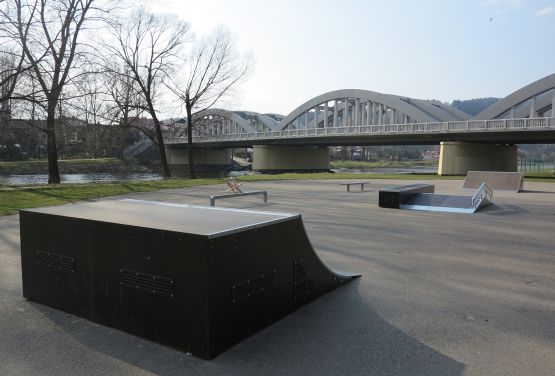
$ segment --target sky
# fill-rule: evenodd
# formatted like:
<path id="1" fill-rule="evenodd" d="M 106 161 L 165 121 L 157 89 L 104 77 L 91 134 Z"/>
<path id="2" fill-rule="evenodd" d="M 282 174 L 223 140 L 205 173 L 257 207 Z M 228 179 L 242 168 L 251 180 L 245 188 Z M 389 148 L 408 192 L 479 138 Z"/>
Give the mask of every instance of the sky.
<path id="1" fill-rule="evenodd" d="M 189 24 L 198 37 L 208 33 L 222 24 L 235 36 L 238 52 L 253 55 L 254 69 L 235 96 L 225 107 L 231 110 L 245 110 L 286 115 L 311 98 L 329 91 L 341 89 L 362 89 L 423 99 L 437 99 L 445 102 L 480 97 L 503 97 L 532 82 L 555 72 L 555 0 L 344 0 L 340 1 L 286 0 L 201 0 L 158 0 L 151 3 L 152 11 L 177 14 Z"/>

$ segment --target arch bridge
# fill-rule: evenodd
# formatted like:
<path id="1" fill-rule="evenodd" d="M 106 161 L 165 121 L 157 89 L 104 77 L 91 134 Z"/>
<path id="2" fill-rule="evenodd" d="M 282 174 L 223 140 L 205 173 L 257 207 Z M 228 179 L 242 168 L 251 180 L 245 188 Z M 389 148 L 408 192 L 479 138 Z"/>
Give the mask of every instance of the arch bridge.
<path id="1" fill-rule="evenodd" d="M 439 101 L 417 99 L 356 89 L 337 90 L 320 95 L 302 104 L 286 116 L 243 111 L 229 111 L 221 109 L 210 109 L 195 115 L 194 144 L 199 149 L 222 149 L 244 147 L 255 147 L 255 168 L 262 170 L 316 170 L 329 168 L 329 157 L 326 146 L 353 145 L 432 144 L 442 143 L 440 166 L 440 174 L 458 174 L 470 169 L 512 170 L 516 168 L 516 143 L 555 143 L 555 73 L 524 87 L 504 98 L 472 118 L 467 114 Z M 166 139 L 170 148 L 179 149 L 186 146 L 186 138 L 178 134 Z"/>

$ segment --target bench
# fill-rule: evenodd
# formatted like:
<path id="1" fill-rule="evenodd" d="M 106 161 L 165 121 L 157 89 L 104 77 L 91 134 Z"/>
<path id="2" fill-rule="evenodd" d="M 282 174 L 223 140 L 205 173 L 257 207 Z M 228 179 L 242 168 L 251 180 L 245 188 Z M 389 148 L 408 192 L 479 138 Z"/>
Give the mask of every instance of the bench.
<path id="1" fill-rule="evenodd" d="M 263 195 L 264 204 L 265 203 L 267 203 L 267 191 L 253 191 L 251 192 L 241 192 L 228 194 L 216 195 L 210 196 L 210 206 L 215 206 L 215 203 L 216 199 L 224 199 L 237 197 L 255 195 Z"/>
<path id="2" fill-rule="evenodd" d="M 366 181 L 364 182 L 353 182 L 345 183 L 341 183 L 339 184 L 347 187 L 347 192 L 350 192 L 350 186 L 353 185 L 360 185 L 361 191 L 365 190 L 364 189 L 364 185 L 367 184 L 371 183 Z"/>

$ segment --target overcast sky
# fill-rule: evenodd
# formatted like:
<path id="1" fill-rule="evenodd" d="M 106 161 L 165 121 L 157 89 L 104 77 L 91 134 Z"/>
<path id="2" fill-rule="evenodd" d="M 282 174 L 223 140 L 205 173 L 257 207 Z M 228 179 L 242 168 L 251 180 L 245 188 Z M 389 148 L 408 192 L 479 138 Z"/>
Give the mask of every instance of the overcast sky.
<path id="1" fill-rule="evenodd" d="M 226 107 L 230 109 L 287 114 L 310 98 L 328 91 L 347 88 L 363 89 L 424 99 L 436 99 L 449 102 L 453 100 L 492 96 L 502 97 L 527 84 L 555 72 L 555 0 L 380 0 L 305 1 L 299 0 L 205 0 L 199 1 L 172 0 L 155 2 L 158 11 L 176 13 L 191 24 L 192 29 L 200 36 L 223 24 L 236 38 L 239 51 L 253 54 L 255 69 L 241 88 L 241 94 Z"/>

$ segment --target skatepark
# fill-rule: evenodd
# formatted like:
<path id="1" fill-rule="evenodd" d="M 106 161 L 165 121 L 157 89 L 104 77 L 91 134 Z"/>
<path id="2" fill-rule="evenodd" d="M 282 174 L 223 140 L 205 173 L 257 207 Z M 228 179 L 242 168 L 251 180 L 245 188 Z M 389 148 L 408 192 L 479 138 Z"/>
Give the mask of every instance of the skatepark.
<path id="1" fill-rule="evenodd" d="M 254 196 L 218 201 L 218 207 L 301 214 L 308 237 L 319 258 L 331 269 L 360 274 L 359 278 L 321 297 L 234 346 L 211 361 L 205 361 L 176 350 L 22 298 L 19 216 L 0 217 L 0 356 L 0 374 L 26 374 L 213 375 L 295 375 L 308 374 L 331 375 L 345 374 L 368 375 L 550 375 L 555 367 L 555 280 L 554 209 L 555 184 L 526 182 L 522 192 L 494 191 L 494 203 L 473 214 L 388 209 L 378 207 L 378 190 L 414 182 L 398 180 L 373 180 L 363 190 L 347 192 L 339 180 L 245 182 L 244 189 L 268 191 L 268 203 Z M 113 197 L 101 201 L 128 199 L 195 205 L 209 205 L 209 197 L 225 190 L 223 186 L 214 185 Z M 435 191 L 450 195 L 472 195 L 473 190 L 462 190 L 463 180 L 435 180 L 421 182 L 435 185 Z"/>

